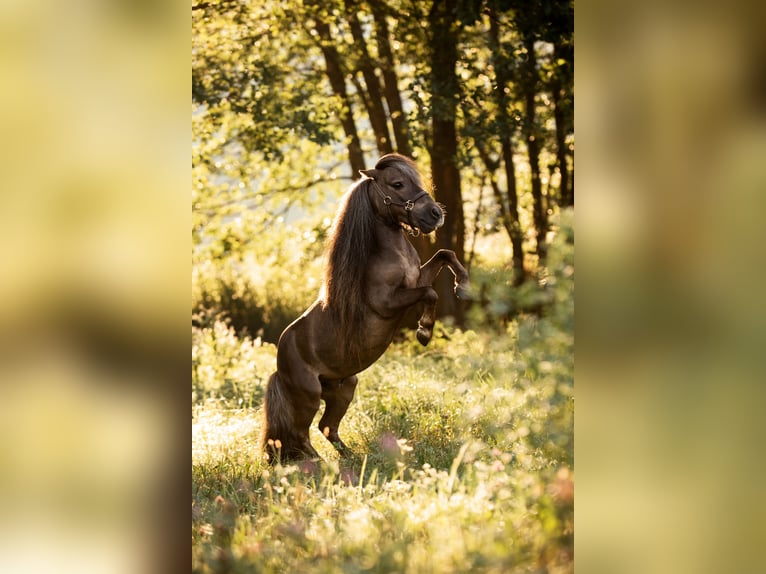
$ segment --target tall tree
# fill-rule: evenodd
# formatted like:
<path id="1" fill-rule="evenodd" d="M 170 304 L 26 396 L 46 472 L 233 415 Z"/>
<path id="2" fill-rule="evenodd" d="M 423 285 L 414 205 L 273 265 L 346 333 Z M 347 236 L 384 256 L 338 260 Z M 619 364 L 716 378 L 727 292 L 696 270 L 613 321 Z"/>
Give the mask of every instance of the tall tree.
<path id="1" fill-rule="evenodd" d="M 569 61 L 563 57 L 562 53 L 565 49 L 558 45 L 554 47 L 554 59 L 556 63 L 550 82 L 555 124 L 555 132 L 557 164 L 560 176 L 559 193 L 559 204 L 564 207 L 574 205 L 574 196 L 573 187 L 570 181 L 570 174 L 568 162 L 569 152 L 567 141 L 567 136 L 572 130 L 572 103 L 571 77 Z"/>
<path id="2" fill-rule="evenodd" d="M 513 140 L 516 129 L 515 123 L 510 116 L 511 70 L 511 62 L 501 41 L 500 26 L 500 16 L 493 1 L 489 1 L 488 14 L 490 23 L 489 42 L 495 74 L 495 86 L 493 90 L 497 104 L 497 122 L 502 152 L 501 154 L 507 188 L 507 207 L 493 175 L 491 181 L 501 212 L 501 218 L 512 245 L 513 277 L 514 284 L 521 284 L 525 278 L 523 246 L 523 237 L 519 219 L 518 199 L 514 158 Z M 490 166 L 485 151 L 482 158 L 485 165 Z"/>
<path id="3" fill-rule="evenodd" d="M 573 132 L 573 115 L 574 105 L 573 80 L 574 58 L 573 40 L 574 24 L 574 9 L 571 0 L 557 0 L 551 4 L 546 12 L 547 17 L 541 28 L 542 38 L 553 45 L 553 56 L 549 84 L 552 98 L 555 132 L 557 165 L 560 173 L 559 202 L 561 206 L 574 206 L 574 193 L 573 178 L 569 166 L 569 160 L 571 156 L 573 166 L 573 149 L 569 148 L 568 138 Z"/>
<path id="4" fill-rule="evenodd" d="M 396 71 L 396 63 L 391 47 L 390 33 L 384 3 L 373 0 L 369 5 L 374 19 L 375 32 L 379 57 L 379 65 L 382 72 L 384 83 L 384 93 L 390 116 L 398 153 L 408 156 L 412 155 L 408 124 L 405 114 L 399 89 Z"/>
<path id="5" fill-rule="evenodd" d="M 459 85 L 456 69 L 458 58 L 458 0 L 434 0 L 428 15 L 430 37 L 430 80 L 432 111 L 430 156 L 432 176 L 437 201 L 445 205 L 448 215 L 444 226 L 437 235 L 436 248 L 452 249 L 461 261 L 464 257 L 464 220 L 460 170 L 458 164 L 458 146 L 456 125 Z M 452 292 L 452 278 L 443 273 L 438 279 L 435 288 L 440 297 L 438 309 L 442 315 L 453 315 L 458 324 L 462 324 L 464 318 L 463 307 L 457 303 Z"/>
<path id="6" fill-rule="evenodd" d="M 537 254 L 542 260 L 545 256 L 545 239 L 548 226 L 547 204 L 543 195 L 540 172 L 540 133 L 538 126 L 536 108 L 536 100 L 539 82 L 539 76 L 535 43 L 536 38 L 533 30 L 530 25 L 526 22 L 527 18 L 517 18 L 525 24 L 519 27 L 523 38 L 524 55 L 520 85 L 524 95 L 525 113 L 522 129 L 527 149 L 531 178 L 531 190 L 533 201 L 533 219 L 535 228 L 536 246 Z"/>
<path id="7" fill-rule="evenodd" d="M 364 156 L 356 126 L 352 102 L 346 86 L 344 67 L 341 57 L 335 45 L 328 19 L 329 18 L 326 6 L 321 6 L 313 0 L 306 0 L 305 5 L 313 16 L 314 28 L 318 36 L 322 53 L 324 57 L 326 73 L 334 94 L 340 101 L 339 119 L 344 131 L 352 177 L 356 177 L 359 171 L 365 169 Z"/>
<path id="8" fill-rule="evenodd" d="M 367 47 L 367 39 L 364 34 L 358 15 L 360 4 L 359 0 L 344 0 L 346 14 L 354 42 L 353 46 L 357 54 L 357 67 L 363 76 L 366 88 L 366 93 L 360 90 L 374 134 L 376 145 L 380 154 L 392 153 L 393 149 L 385 111 L 381 85 L 373 62 Z"/>

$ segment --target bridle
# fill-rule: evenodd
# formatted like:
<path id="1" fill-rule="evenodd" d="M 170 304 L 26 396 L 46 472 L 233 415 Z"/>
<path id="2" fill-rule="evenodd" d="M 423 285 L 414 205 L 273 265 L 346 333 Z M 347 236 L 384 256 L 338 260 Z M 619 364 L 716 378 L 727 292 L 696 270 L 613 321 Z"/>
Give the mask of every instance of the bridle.
<path id="1" fill-rule="evenodd" d="M 421 232 L 411 221 L 411 215 L 417 201 L 423 197 L 429 195 L 427 191 L 421 188 L 419 193 L 416 194 L 414 198 L 407 200 L 403 202 L 399 201 L 394 201 L 390 195 L 386 195 L 380 188 L 376 180 L 373 179 L 376 189 L 383 199 L 383 204 L 387 207 L 389 215 L 392 221 L 397 222 L 399 221 L 391 214 L 390 207 L 391 205 L 403 207 L 407 215 L 407 223 L 410 228 L 409 233 L 415 237 L 419 236 Z"/>

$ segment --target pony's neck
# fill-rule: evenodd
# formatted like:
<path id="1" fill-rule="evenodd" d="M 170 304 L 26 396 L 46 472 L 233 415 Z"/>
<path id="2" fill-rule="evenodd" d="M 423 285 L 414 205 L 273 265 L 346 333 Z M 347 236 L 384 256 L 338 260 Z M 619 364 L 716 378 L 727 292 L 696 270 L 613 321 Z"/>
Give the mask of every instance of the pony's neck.
<path id="1" fill-rule="evenodd" d="M 407 241 L 405 236 L 404 229 L 398 221 L 394 227 L 389 221 L 385 221 L 380 217 L 376 217 L 375 222 L 375 233 L 379 244 L 389 244 Z"/>

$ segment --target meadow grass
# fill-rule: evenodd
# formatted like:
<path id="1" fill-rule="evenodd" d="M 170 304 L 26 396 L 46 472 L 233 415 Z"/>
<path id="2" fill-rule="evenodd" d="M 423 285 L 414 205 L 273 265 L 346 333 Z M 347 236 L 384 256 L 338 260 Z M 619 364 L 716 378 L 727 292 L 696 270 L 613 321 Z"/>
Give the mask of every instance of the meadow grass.
<path id="1" fill-rule="evenodd" d="M 221 323 L 194 331 L 192 511 L 193 572 L 395 572 L 420 573 L 483 572 L 571 572 L 573 568 L 573 423 L 572 337 L 552 319 L 528 317 L 511 322 L 503 332 L 479 333 L 439 327 L 432 343 L 423 350 L 412 337 L 391 347 L 383 358 L 362 374 L 356 396 L 341 426 L 341 435 L 355 454 L 341 461 L 317 429 L 312 429 L 312 441 L 326 462 L 312 468 L 298 465 L 270 467 L 262 462 L 257 443 L 261 422 L 261 396 L 275 359 L 275 346 L 240 337 Z"/>

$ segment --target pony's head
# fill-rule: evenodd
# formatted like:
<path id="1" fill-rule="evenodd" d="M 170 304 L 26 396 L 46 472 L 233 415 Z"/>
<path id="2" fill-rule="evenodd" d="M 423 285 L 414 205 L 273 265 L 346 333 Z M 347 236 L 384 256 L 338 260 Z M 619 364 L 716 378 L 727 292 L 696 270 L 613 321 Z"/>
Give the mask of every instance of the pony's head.
<path id="1" fill-rule="evenodd" d="M 444 224 L 444 211 L 431 197 L 424 187 L 421 176 L 413 161 L 399 154 L 389 154 L 380 158 L 373 169 L 359 171 L 364 176 L 372 180 L 369 185 L 371 203 L 376 213 L 385 221 L 393 226 L 399 227 L 404 223 L 414 230 L 428 234 Z"/>

